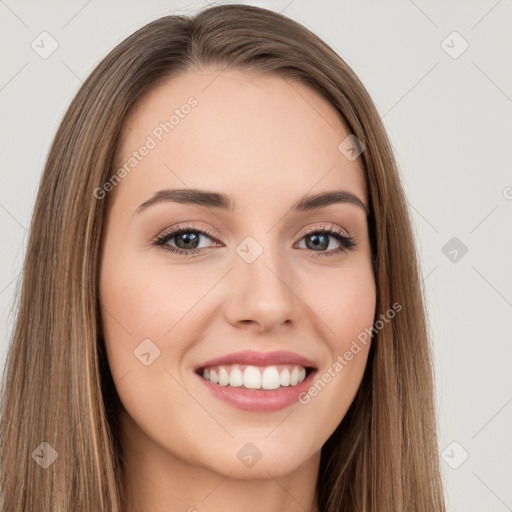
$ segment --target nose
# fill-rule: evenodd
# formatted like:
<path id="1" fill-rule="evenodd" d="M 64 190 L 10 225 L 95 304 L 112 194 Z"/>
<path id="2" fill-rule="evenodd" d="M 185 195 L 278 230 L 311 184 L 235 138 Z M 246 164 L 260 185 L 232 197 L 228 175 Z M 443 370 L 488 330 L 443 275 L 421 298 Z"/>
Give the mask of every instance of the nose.
<path id="1" fill-rule="evenodd" d="M 284 324 L 291 324 L 297 314 L 298 297 L 297 292 L 297 283 L 293 284 L 293 278 L 290 269 L 286 270 L 282 260 L 277 251 L 272 254 L 266 250 L 253 262 L 249 263 L 240 258 L 236 261 L 235 268 L 229 274 L 229 283 L 226 283 L 227 295 L 225 314 L 228 321 L 236 327 L 251 328 L 261 331 L 270 331 Z"/>

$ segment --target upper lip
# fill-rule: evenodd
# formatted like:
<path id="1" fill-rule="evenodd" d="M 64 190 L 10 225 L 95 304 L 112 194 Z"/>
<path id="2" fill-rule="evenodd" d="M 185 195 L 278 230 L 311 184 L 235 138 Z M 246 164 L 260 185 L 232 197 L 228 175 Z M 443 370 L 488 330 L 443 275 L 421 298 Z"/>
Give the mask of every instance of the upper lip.
<path id="1" fill-rule="evenodd" d="M 295 353 L 287 351 L 259 352 L 254 351 L 242 351 L 229 354 L 209 360 L 194 367 L 194 371 L 198 371 L 207 367 L 225 365 L 238 364 L 257 366 L 268 366 L 282 364 L 291 364 L 300 365 L 306 368 L 316 368 L 315 363 L 311 360 L 305 357 Z"/>

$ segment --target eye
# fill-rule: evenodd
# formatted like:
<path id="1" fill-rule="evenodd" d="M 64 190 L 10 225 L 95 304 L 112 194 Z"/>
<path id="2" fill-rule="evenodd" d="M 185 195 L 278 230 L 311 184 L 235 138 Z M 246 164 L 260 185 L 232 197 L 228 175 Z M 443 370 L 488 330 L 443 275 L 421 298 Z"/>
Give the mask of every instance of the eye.
<path id="1" fill-rule="evenodd" d="M 193 255 L 199 252 L 198 248 L 202 237 L 211 239 L 210 235 L 213 230 L 201 230 L 188 226 L 184 226 L 175 228 L 160 235 L 154 243 L 154 245 L 158 246 L 167 251 L 187 256 Z M 169 244 L 169 242 L 174 240 L 175 246 Z"/>
<path id="2" fill-rule="evenodd" d="M 179 226 L 159 235 L 153 245 L 160 247 L 169 252 L 187 256 L 192 256 L 200 252 L 201 237 L 212 240 L 211 234 L 214 230 L 203 230 L 187 226 Z M 313 229 L 304 234 L 300 240 L 306 239 L 306 248 L 317 253 L 321 256 L 328 256 L 338 254 L 349 250 L 356 246 L 356 241 L 343 230 L 339 228 L 322 226 L 323 227 Z M 328 251 L 324 251 L 331 245 L 329 238 L 333 238 L 339 243 L 339 247 Z M 169 244 L 172 240 L 173 245 Z"/>
<path id="3" fill-rule="evenodd" d="M 343 230 L 339 228 L 322 226 L 321 228 L 316 228 L 307 232 L 301 239 L 306 241 L 305 244 L 307 249 L 320 253 L 320 256 L 329 256 L 345 252 L 356 246 L 356 241 Z M 339 244 L 339 247 L 326 252 L 324 251 L 330 246 L 330 242 L 329 238 L 333 238 L 337 240 Z"/>

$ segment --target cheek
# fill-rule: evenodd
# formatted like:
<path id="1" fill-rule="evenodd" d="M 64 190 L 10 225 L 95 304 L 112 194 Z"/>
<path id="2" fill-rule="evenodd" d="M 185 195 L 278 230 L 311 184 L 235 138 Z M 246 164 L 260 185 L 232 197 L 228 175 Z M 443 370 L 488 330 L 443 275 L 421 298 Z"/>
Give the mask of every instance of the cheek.
<path id="1" fill-rule="evenodd" d="M 144 342 L 150 348 L 151 358 L 158 356 L 153 366 L 159 366 L 162 361 L 161 341 L 163 334 L 169 330 L 177 320 L 177 313 L 169 293 L 165 291 L 167 287 L 155 275 L 155 269 L 145 265 L 130 252 L 114 251 L 111 244 L 105 248 L 100 275 L 100 302 L 103 332 L 110 366 L 114 381 L 120 378 L 126 373 L 142 366 L 135 358 L 139 346 Z"/>
<path id="2" fill-rule="evenodd" d="M 191 273 L 163 265 L 157 266 L 146 261 L 142 258 L 116 258 L 112 264 L 106 260 L 102 271 L 100 289 L 100 298 L 103 309 L 102 314 L 107 331 L 112 330 L 111 339 L 116 339 L 119 332 L 122 339 L 130 333 L 131 342 L 153 336 L 160 341 L 172 336 L 172 332 L 179 323 L 196 304 L 208 288 L 207 283 L 199 279 L 192 279 Z"/>
<path id="3" fill-rule="evenodd" d="M 364 329 L 373 325 L 376 305 L 376 288 L 372 269 L 369 263 L 361 261 L 356 265 L 340 269 L 336 272 L 331 272 L 323 278 L 315 280 L 315 285 L 310 284 L 307 291 L 308 301 L 313 307 L 314 311 L 325 328 L 322 337 L 328 344 L 332 356 L 336 356 L 348 349 L 352 340 L 356 338 Z"/>

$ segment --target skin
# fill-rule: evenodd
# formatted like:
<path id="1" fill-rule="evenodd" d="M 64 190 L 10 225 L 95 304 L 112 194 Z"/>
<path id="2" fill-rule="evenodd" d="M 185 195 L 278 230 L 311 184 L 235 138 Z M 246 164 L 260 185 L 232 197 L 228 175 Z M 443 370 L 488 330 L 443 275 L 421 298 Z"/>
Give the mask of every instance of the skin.
<path id="1" fill-rule="evenodd" d="M 135 105 L 126 120 L 114 163 L 119 167 L 144 143 L 149 133 L 193 95 L 199 103 L 109 194 L 100 270 L 100 304 L 108 361 L 123 408 L 120 418 L 122 443 L 126 465 L 127 511 L 209 510 L 213 512 L 231 510 L 260 511 L 318 510 L 316 484 L 321 448 L 345 415 L 363 378 L 369 343 L 306 405 L 298 403 L 276 412 L 244 412 L 213 397 L 193 371 L 194 366 L 218 356 L 249 349 L 265 352 L 285 349 L 313 359 L 321 376 L 374 319 L 376 296 L 365 210 L 351 203 L 339 203 L 311 212 L 289 212 L 290 206 L 303 195 L 340 189 L 350 191 L 368 205 L 360 158 L 350 162 L 337 148 L 349 133 L 330 104 L 307 86 L 280 78 L 233 70 L 201 69 L 175 77 L 146 93 Z M 235 202 L 235 211 L 162 201 L 136 214 L 136 209 L 159 189 L 194 188 L 230 194 Z M 215 229 L 210 238 L 202 236 L 198 254 L 184 257 L 151 244 L 159 234 L 177 225 L 191 225 L 195 230 Z M 342 244 L 330 234 L 327 248 L 308 249 L 306 229 L 326 226 L 344 229 L 358 244 L 350 250 L 324 257 Z M 264 252 L 250 265 L 235 250 L 248 235 L 255 239 Z M 147 367 L 133 354 L 145 338 L 160 349 L 160 355 Z M 238 450 L 251 441 L 263 455 L 250 469 L 237 458 Z M 166 243 L 176 248 L 176 237 Z"/>

